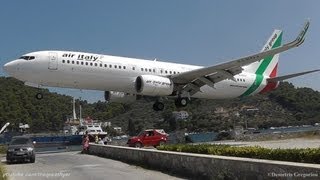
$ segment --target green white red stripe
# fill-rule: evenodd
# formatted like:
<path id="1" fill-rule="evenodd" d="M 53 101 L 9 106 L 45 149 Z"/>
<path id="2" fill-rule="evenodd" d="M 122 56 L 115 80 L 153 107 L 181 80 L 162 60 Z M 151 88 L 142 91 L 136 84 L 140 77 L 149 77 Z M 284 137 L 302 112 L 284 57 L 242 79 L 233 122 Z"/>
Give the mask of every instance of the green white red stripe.
<path id="1" fill-rule="evenodd" d="M 270 56 L 265 58 L 260 64 L 255 73 L 256 76 L 255 79 L 253 83 L 240 97 L 248 96 L 254 92 L 260 87 L 265 76 L 265 74 L 264 74 L 268 67 L 269 66 L 276 55 L 272 56 Z M 282 37 L 282 31 L 279 36 L 277 38 L 275 42 L 272 46 L 272 48 L 275 48 L 280 46 L 281 45 Z M 276 63 L 271 72 L 269 76 L 269 77 L 274 76 L 276 76 L 278 63 Z M 269 90 L 270 86 L 272 85 L 269 85 L 269 88 L 267 85 L 265 88 L 268 87 Z M 263 89 L 262 91 L 266 91 L 267 89 Z"/>

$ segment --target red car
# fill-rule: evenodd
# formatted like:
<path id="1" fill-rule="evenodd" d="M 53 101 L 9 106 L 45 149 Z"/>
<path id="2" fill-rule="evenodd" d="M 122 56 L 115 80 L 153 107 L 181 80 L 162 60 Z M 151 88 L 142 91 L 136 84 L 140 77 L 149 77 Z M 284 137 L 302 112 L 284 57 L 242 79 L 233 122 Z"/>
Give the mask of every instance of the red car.
<path id="1" fill-rule="evenodd" d="M 150 129 L 148 130 L 143 131 L 137 136 L 132 137 L 128 140 L 127 144 L 131 147 L 138 147 L 138 148 L 146 146 L 154 146 L 154 147 L 165 144 L 167 142 L 168 138 L 168 134 L 165 133 L 164 130 L 160 129 Z"/>

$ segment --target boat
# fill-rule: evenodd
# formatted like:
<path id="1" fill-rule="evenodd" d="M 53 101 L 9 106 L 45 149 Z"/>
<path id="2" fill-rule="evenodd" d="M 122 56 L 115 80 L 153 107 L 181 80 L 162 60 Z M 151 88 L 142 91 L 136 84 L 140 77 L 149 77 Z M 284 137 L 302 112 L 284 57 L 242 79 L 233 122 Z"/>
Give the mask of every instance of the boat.
<path id="1" fill-rule="evenodd" d="M 75 101 L 73 98 L 73 118 L 67 120 L 64 130 L 65 134 L 69 134 L 75 136 L 77 135 L 83 137 L 88 131 L 90 143 L 95 141 L 95 137 L 98 136 L 98 138 L 104 139 L 107 135 L 108 133 L 102 130 L 102 124 L 100 121 L 91 119 L 89 116 L 84 119 L 82 117 L 82 108 L 80 104 L 79 107 L 79 119 L 77 118 L 75 108 Z"/>
<path id="2" fill-rule="evenodd" d="M 32 140 L 36 142 L 36 147 L 46 147 L 50 146 L 67 145 L 80 145 L 82 142 L 82 136 L 80 135 L 65 135 L 61 134 L 51 135 L 47 135 L 33 134 L 35 135 L 30 135 Z"/>
<path id="3" fill-rule="evenodd" d="M 95 141 L 95 137 L 98 136 L 98 138 L 104 139 L 108 134 L 107 132 L 103 131 L 102 127 L 102 123 L 97 120 L 93 120 L 89 117 L 88 117 L 84 120 L 86 121 L 80 121 L 79 131 L 79 135 L 85 135 L 87 131 L 88 133 L 90 142 L 94 142 Z"/>
<path id="4" fill-rule="evenodd" d="M 67 120 L 63 129 L 61 133 L 52 134 L 44 133 L 30 134 L 26 134 L 26 128 L 29 128 L 29 125 L 25 124 L 24 126 L 20 125 L 19 127 L 21 130 L 20 132 L 16 132 L 20 135 L 24 134 L 30 136 L 32 140 L 36 142 L 36 147 L 46 147 L 64 145 L 81 145 L 82 143 L 83 136 L 87 131 L 89 135 L 90 142 L 94 142 L 96 137 L 103 139 L 107 136 L 108 133 L 102 130 L 102 123 L 97 120 L 93 120 L 89 117 L 82 119 L 81 108 L 80 104 L 80 109 L 79 119 L 77 118 L 75 108 L 75 101 L 73 98 L 73 113 L 72 117 Z M 0 143 L 4 144 L 10 141 L 12 137 L 17 133 L 9 132 L 1 135 L 0 138 Z M 1 134 L 8 127 L 10 123 L 6 123 L 0 130 Z"/>
<path id="5" fill-rule="evenodd" d="M 76 115 L 75 106 L 75 99 L 73 99 L 73 113 L 72 118 L 67 119 L 62 133 L 52 134 L 43 133 L 41 134 L 29 134 L 32 140 L 36 142 L 36 147 L 47 147 L 63 145 L 81 145 L 82 143 L 82 138 L 83 136 L 79 134 L 79 132 L 78 128 L 81 122 L 77 119 Z"/>

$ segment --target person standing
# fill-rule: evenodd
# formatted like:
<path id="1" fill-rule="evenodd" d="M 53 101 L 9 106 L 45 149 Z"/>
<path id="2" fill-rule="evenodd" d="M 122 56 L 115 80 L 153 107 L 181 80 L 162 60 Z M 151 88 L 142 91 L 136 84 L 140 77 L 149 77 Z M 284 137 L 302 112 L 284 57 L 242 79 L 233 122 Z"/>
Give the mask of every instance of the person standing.
<path id="1" fill-rule="evenodd" d="M 97 145 L 99 141 L 99 137 L 96 133 L 95 138 L 95 142 Z"/>
<path id="2" fill-rule="evenodd" d="M 89 136 L 87 130 L 85 134 L 83 137 L 82 143 L 83 145 L 83 149 L 82 153 L 88 153 L 89 147 Z"/>

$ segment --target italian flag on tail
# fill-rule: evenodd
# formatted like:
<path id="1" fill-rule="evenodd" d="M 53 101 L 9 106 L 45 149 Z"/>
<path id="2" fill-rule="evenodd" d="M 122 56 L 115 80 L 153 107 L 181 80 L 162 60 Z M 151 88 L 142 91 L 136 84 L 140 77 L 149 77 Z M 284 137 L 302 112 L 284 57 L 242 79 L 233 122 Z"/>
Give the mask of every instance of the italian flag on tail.
<path id="1" fill-rule="evenodd" d="M 275 54 L 277 55 L 266 57 L 266 58 L 256 62 L 244 67 L 244 71 L 249 73 L 256 74 L 255 79 L 253 83 L 240 97 L 248 96 L 249 95 L 253 94 L 266 92 L 273 89 L 277 87 L 278 83 L 279 82 L 269 82 L 261 91 L 261 86 L 263 81 L 267 78 L 272 78 L 277 76 L 277 70 L 278 66 L 279 54 Z M 281 46 L 282 36 L 282 31 L 280 30 L 275 30 L 264 46 L 262 50 L 263 51 L 267 50 Z"/>

